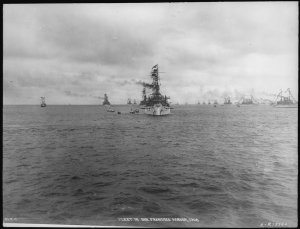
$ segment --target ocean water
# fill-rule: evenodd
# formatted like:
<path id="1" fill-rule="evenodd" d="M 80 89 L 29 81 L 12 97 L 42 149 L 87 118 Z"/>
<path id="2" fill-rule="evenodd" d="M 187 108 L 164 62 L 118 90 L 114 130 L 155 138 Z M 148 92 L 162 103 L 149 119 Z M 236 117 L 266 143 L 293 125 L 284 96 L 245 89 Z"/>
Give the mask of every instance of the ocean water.
<path id="1" fill-rule="evenodd" d="M 197 105 L 176 106 L 171 115 L 162 117 L 155 117 L 142 114 L 129 114 L 130 106 L 115 106 L 115 110 L 123 114 L 106 112 L 102 106 L 52 106 L 42 108 L 38 106 L 3 106 L 3 211 L 4 222 L 103 225 L 217 227 L 256 227 L 279 224 L 289 227 L 298 226 L 297 212 L 298 138 L 298 109 L 281 109 L 263 105 L 246 107 Z"/>

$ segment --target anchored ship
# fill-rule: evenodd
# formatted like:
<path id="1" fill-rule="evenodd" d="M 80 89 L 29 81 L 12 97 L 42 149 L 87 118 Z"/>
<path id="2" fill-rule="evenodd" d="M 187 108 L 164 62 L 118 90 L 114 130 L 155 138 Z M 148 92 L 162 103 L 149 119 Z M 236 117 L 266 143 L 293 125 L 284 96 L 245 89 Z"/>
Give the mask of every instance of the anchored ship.
<path id="1" fill-rule="evenodd" d="M 110 105 L 110 101 L 109 103 L 107 94 L 104 94 L 104 98 L 103 105 Z"/>
<path id="2" fill-rule="evenodd" d="M 41 97 L 41 107 L 46 107 L 45 98 L 46 97 Z"/>
<path id="3" fill-rule="evenodd" d="M 170 110 L 174 108 L 171 108 L 168 102 L 169 97 L 165 96 L 163 96 L 160 92 L 159 74 L 158 65 L 156 65 L 152 67 L 151 74 L 152 82 L 151 84 L 143 83 L 144 88 L 143 91 L 143 99 L 140 103 L 140 105 L 144 105 L 143 109 L 145 110 L 145 114 L 157 116 L 161 116 L 170 114 Z M 147 98 L 146 93 L 146 87 L 151 88 L 152 92 Z"/>
<path id="4" fill-rule="evenodd" d="M 218 104 L 218 101 L 216 99 L 214 102 L 214 106 L 215 108 Z"/>
<path id="5" fill-rule="evenodd" d="M 229 96 L 227 97 L 225 97 L 224 105 L 231 105 L 232 103 Z"/>
<path id="6" fill-rule="evenodd" d="M 254 98 L 251 94 L 250 96 L 243 96 L 237 104 L 237 106 L 244 106 L 255 105 L 259 104 Z"/>
<path id="7" fill-rule="evenodd" d="M 282 90 L 279 93 L 276 98 L 274 104 L 273 102 L 274 107 L 281 108 L 298 108 L 298 103 L 294 98 L 289 88 L 284 92 L 288 95 L 285 95 L 284 97 Z"/>
<path id="8" fill-rule="evenodd" d="M 107 112 L 115 112 L 110 103 L 108 100 L 108 98 L 107 94 L 104 94 L 104 98 L 103 105 L 104 105 Z"/>

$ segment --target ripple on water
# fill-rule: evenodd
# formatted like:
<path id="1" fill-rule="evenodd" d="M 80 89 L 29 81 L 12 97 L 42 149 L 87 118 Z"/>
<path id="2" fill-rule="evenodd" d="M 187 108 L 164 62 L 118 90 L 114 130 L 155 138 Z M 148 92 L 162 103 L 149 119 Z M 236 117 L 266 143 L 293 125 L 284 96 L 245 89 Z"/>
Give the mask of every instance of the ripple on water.
<path id="1" fill-rule="evenodd" d="M 171 193 L 171 192 L 170 188 L 166 187 L 150 186 L 143 186 L 145 187 L 140 187 L 139 190 L 140 190 L 147 193 L 154 194 L 167 193 Z"/>
<path id="2" fill-rule="evenodd" d="M 96 106 L 56 106 L 50 106 L 45 109 L 35 106 L 6 106 L 3 110 L 3 184 L 4 214 L 29 217 L 28 223 L 36 216 L 43 217 L 43 222 L 71 224 L 89 219 L 91 224 L 126 225 L 115 220 L 121 217 L 153 217 L 192 216 L 200 219 L 201 223 L 183 225 L 200 227 L 219 225 L 223 227 L 241 227 L 260 226 L 255 222 L 267 222 L 278 219 L 288 222 L 290 227 L 297 226 L 297 176 L 298 160 L 297 147 L 298 143 L 297 132 L 298 120 L 297 111 L 278 109 L 267 107 L 231 108 L 203 106 L 176 106 L 171 116 L 161 119 L 146 116 L 118 115 L 110 114 Z M 155 226 L 161 226 L 162 222 L 155 222 Z"/>

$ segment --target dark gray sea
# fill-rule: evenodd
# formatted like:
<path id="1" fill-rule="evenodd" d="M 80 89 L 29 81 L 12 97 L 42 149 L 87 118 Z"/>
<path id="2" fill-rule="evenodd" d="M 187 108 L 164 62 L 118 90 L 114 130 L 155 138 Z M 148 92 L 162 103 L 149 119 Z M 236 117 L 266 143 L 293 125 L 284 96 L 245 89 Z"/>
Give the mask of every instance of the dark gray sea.
<path id="1" fill-rule="evenodd" d="M 103 106 L 50 106 L 44 107 L 24 105 L 25 106 L 3 106 L 3 211 L 4 222 L 23 223 L 77 224 L 96 225 L 166 226 L 209 227 L 257 227 L 276 226 L 294 227 L 298 225 L 297 211 L 298 141 L 298 109 L 275 108 L 265 105 L 238 107 L 234 106 L 184 105 L 175 106 L 170 116 L 156 117 L 140 114 L 129 114 L 130 106 L 114 106 L 115 110 L 123 114 L 106 112 Z"/>

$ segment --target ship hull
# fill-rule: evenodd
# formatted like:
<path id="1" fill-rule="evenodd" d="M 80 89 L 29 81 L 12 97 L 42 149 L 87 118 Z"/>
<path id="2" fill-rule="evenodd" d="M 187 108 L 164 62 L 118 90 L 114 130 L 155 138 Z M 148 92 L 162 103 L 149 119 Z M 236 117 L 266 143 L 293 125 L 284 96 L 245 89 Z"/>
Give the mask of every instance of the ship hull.
<path id="1" fill-rule="evenodd" d="M 257 106 L 259 104 L 237 104 L 240 106 Z"/>
<path id="2" fill-rule="evenodd" d="M 158 106 L 154 106 L 152 107 L 146 107 L 145 110 L 145 114 L 155 116 L 162 116 L 169 115 L 170 113 L 170 108 L 168 107 Z"/>
<path id="3" fill-rule="evenodd" d="M 288 105 L 274 105 L 275 108 L 298 108 L 298 104 L 290 104 Z"/>

